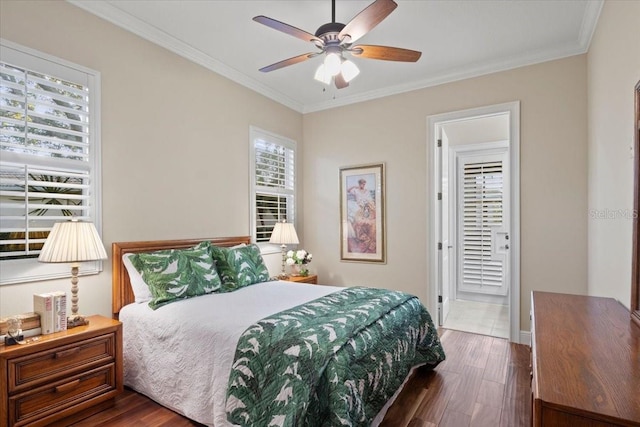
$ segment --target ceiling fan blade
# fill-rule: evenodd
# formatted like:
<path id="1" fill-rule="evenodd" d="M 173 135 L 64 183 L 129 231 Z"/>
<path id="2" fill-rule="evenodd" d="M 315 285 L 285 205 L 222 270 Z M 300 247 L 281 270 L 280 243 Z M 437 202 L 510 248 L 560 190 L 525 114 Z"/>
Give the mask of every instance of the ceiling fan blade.
<path id="1" fill-rule="evenodd" d="M 340 89 L 345 88 L 349 86 L 349 83 L 343 78 L 342 73 L 338 73 L 334 78 L 334 82 L 337 89 Z"/>
<path id="2" fill-rule="evenodd" d="M 407 62 L 416 62 L 421 56 L 421 52 L 407 49 L 393 47 L 372 45 L 359 45 L 352 47 L 349 51 L 350 53 L 358 57 L 381 60 Z"/>
<path id="3" fill-rule="evenodd" d="M 303 30 L 297 28 L 290 25 L 265 16 L 259 15 L 261 16 L 255 16 L 253 20 L 274 29 L 290 35 L 308 42 L 312 42 L 316 44 L 324 45 L 324 42 L 314 35 Z"/>
<path id="4" fill-rule="evenodd" d="M 363 10 L 350 21 L 340 32 L 338 37 L 341 41 L 346 37 L 348 37 L 347 43 L 353 43 L 370 31 L 389 15 L 398 5 L 392 0 L 376 0 L 376 1 Z"/>
<path id="5" fill-rule="evenodd" d="M 307 53 L 300 55 L 280 61 L 265 67 L 259 69 L 259 71 L 264 72 L 270 72 L 282 68 L 299 63 L 318 55 L 318 53 Z"/>

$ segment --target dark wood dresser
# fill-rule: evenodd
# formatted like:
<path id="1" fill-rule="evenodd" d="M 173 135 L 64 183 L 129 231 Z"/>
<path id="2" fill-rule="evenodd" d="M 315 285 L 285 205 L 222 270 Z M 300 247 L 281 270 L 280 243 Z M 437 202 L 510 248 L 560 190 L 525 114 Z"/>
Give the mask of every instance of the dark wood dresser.
<path id="1" fill-rule="evenodd" d="M 609 426 L 640 426 L 640 327 L 631 320 L 630 312 L 615 299 L 540 292 L 532 292 L 532 370 L 533 426 L 588 426 L 592 427 Z"/>

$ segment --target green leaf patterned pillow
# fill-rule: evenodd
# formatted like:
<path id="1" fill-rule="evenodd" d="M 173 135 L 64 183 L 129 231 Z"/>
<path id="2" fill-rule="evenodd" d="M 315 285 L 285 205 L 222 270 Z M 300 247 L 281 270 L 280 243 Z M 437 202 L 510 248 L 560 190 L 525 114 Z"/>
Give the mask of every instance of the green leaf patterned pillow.
<path id="1" fill-rule="evenodd" d="M 211 255 L 210 242 L 202 242 L 194 247 L 187 249 L 177 249 L 163 250 L 147 253 L 139 253 L 130 257 L 131 262 L 142 275 L 150 290 L 153 297 L 148 305 L 154 310 L 162 306 L 175 301 L 211 293 L 219 290 L 222 284 Z"/>
<path id="2" fill-rule="evenodd" d="M 216 263 L 216 268 L 223 284 L 223 289 L 230 291 L 239 288 L 253 284 L 271 280 L 270 279 L 269 273 L 265 265 L 258 246 L 253 244 L 247 246 L 232 248 L 227 248 L 211 246 L 212 256 Z"/>

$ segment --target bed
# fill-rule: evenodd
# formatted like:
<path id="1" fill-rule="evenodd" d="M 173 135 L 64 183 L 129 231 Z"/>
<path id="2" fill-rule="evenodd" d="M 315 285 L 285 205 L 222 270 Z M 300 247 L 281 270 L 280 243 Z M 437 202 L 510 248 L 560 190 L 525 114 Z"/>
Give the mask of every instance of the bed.
<path id="1" fill-rule="evenodd" d="M 417 298 L 398 292 L 364 288 L 343 288 L 282 281 L 267 281 L 224 293 L 212 293 L 171 303 L 154 310 L 145 303 L 137 303 L 122 255 L 145 253 L 169 249 L 187 249 L 208 241 L 217 247 L 231 248 L 250 244 L 250 237 L 238 237 L 113 243 L 113 317 L 123 321 L 123 339 L 125 385 L 171 409 L 201 423 L 218 427 L 233 425 L 377 425 L 415 367 L 423 365 L 436 366 L 445 357 L 431 318 Z"/>

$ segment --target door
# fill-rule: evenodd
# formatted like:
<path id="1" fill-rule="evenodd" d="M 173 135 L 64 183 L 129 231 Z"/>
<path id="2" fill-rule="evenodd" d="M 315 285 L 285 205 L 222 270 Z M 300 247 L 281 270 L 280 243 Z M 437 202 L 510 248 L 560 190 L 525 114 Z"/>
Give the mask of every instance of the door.
<path id="1" fill-rule="evenodd" d="M 476 150 L 458 153 L 456 164 L 457 194 L 456 212 L 458 244 L 456 294 L 458 298 L 504 304 L 508 303 L 509 281 L 509 186 L 508 149 Z"/>
<path id="2" fill-rule="evenodd" d="M 438 284 L 439 288 L 438 292 L 439 298 L 439 325 L 443 325 L 446 320 L 449 313 L 450 305 L 451 260 L 450 253 L 452 249 L 450 234 L 449 203 L 449 142 L 446 133 L 442 129 L 439 141 L 439 156 L 440 184 L 438 201 L 439 203 L 439 219 L 440 223 L 439 228 L 440 233 L 439 238 L 440 246 L 439 263 L 440 263 Z"/>

